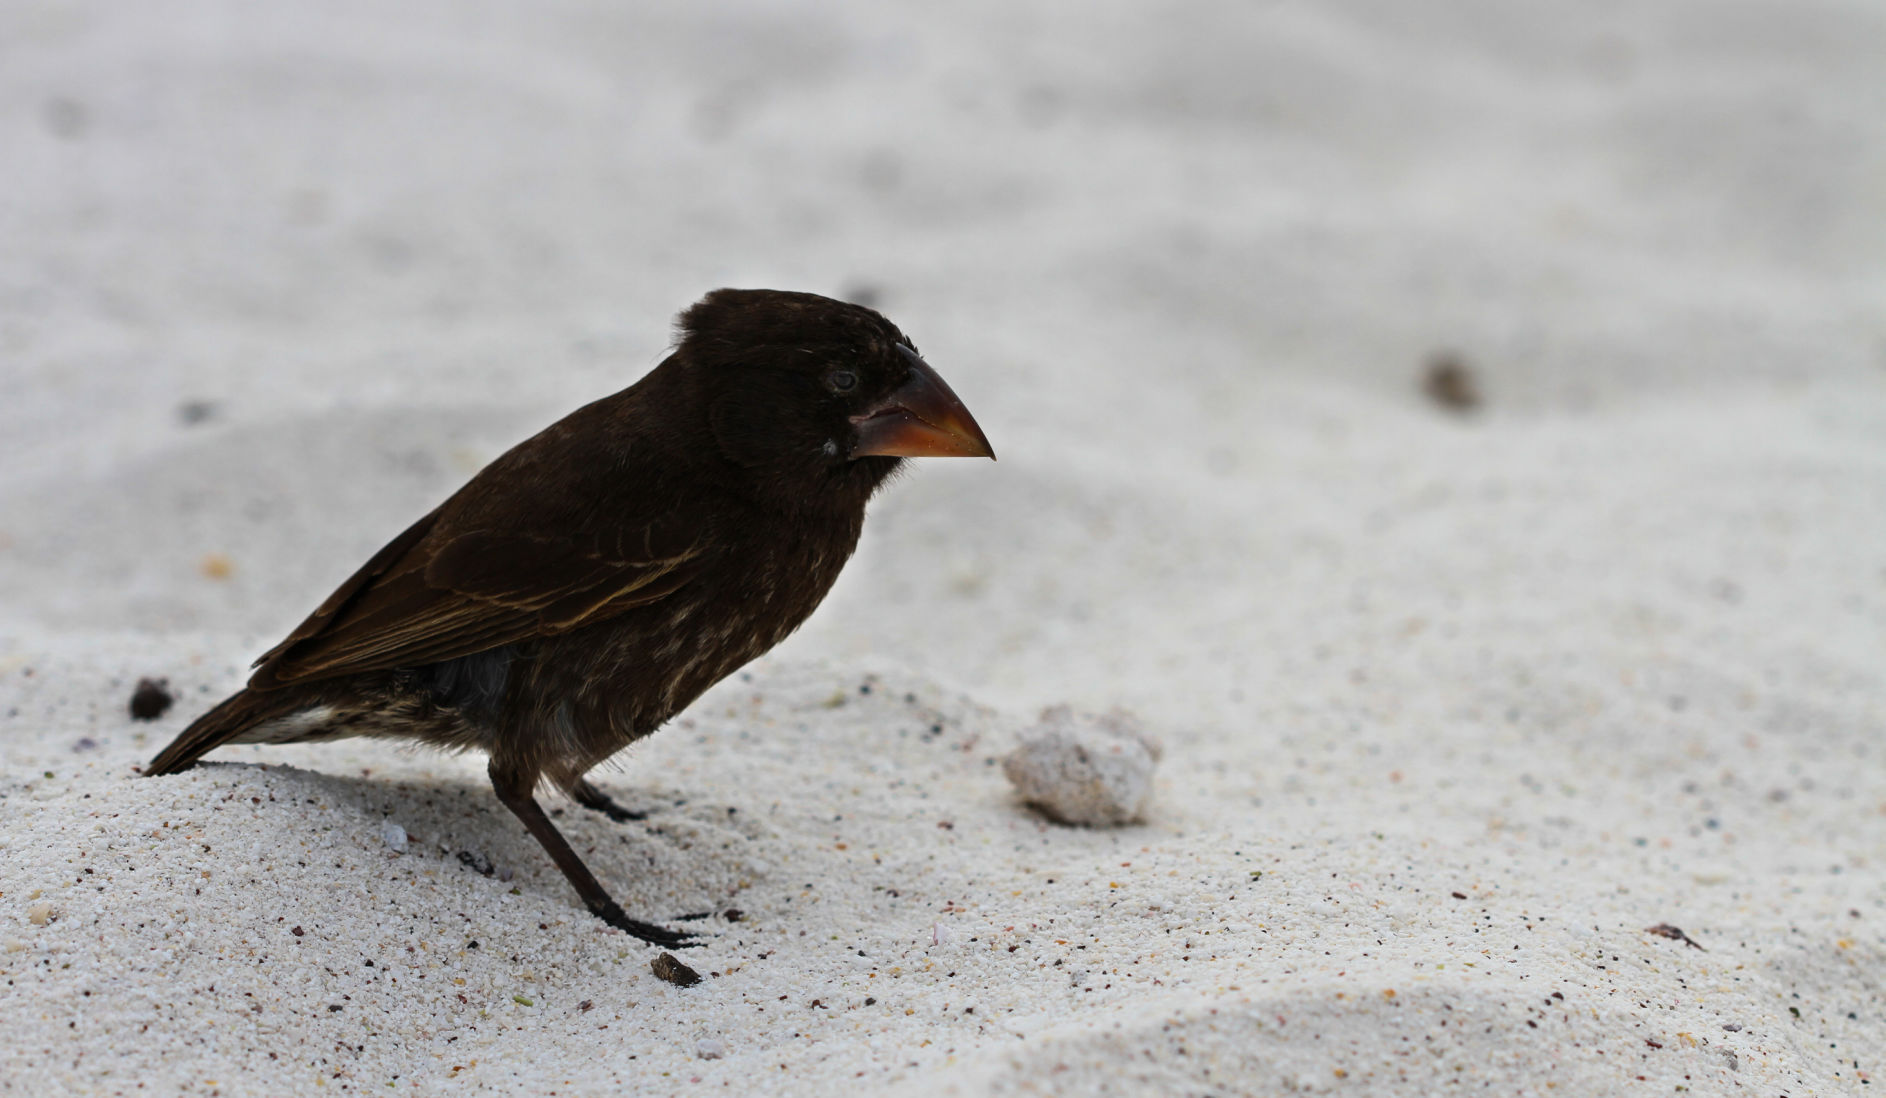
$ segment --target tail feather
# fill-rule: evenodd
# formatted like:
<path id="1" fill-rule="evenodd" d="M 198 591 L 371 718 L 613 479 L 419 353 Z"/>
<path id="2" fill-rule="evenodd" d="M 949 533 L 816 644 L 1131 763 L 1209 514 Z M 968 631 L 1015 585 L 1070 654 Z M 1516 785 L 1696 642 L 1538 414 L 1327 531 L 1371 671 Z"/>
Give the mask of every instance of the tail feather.
<path id="1" fill-rule="evenodd" d="M 290 692 L 262 692 L 242 689 L 207 712 L 192 723 L 168 746 L 155 757 L 145 771 L 146 776 L 172 774 L 189 768 L 202 756 L 214 748 L 237 740 L 255 726 L 306 704 L 304 700 L 285 696 Z"/>

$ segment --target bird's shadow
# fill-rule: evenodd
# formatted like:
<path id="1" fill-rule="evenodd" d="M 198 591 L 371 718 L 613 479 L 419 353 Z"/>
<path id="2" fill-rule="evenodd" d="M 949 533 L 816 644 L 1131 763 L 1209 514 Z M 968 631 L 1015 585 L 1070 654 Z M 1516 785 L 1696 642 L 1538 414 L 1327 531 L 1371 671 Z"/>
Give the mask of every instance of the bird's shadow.
<path id="1" fill-rule="evenodd" d="M 461 870 L 468 888 L 499 887 L 569 905 L 585 916 L 571 886 L 520 820 L 504 807 L 486 781 L 436 776 L 342 775 L 273 762 L 207 761 L 198 765 L 217 784 L 230 783 L 239 796 L 263 785 L 282 814 L 278 827 L 287 831 L 312 813 L 332 816 L 327 820 L 305 819 L 310 831 L 325 827 L 339 832 L 338 841 L 390 860 L 421 859 Z M 653 920 L 672 920 L 715 908 L 728 880 L 751 879 L 757 853 L 741 850 L 752 836 L 721 826 L 704 836 L 702 816 L 712 818 L 716 810 L 701 812 L 687 795 L 651 787 L 614 787 L 609 792 L 624 806 L 645 818 L 620 823 L 557 796 L 538 796 L 553 821 L 590 869 L 625 909 Z"/>

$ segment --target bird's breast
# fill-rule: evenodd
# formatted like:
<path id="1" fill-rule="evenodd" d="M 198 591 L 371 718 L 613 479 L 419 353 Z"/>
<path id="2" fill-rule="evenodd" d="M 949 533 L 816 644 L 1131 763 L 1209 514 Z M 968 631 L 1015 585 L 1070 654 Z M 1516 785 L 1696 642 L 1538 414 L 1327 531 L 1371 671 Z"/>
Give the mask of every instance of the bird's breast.
<path id="1" fill-rule="evenodd" d="M 687 707 L 707 689 L 784 640 L 809 617 L 830 590 L 856 542 L 855 531 L 841 529 L 836 537 L 784 538 L 746 552 L 724 553 L 699 575 L 661 599 L 608 620 L 543 642 L 533 662 L 530 689 L 548 732 L 557 739 L 576 738 L 567 754 L 601 756 L 648 734 Z"/>

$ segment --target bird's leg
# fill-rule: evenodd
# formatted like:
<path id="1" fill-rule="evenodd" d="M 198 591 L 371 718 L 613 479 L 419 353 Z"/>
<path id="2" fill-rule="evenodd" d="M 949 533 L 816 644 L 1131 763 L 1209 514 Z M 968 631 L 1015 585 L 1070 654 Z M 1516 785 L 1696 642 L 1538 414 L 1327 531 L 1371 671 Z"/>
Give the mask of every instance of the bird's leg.
<path id="1" fill-rule="evenodd" d="M 613 821 L 618 823 L 645 820 L 649 813 L 624 808 L 607 794 L 582 777 L 568 786 L 567 792 L 581 806 L 603 814 Z"/>
<path id="2" fill-rule="evenodd" d="M 543 847 L 576 890 L 587 908 L 606 923 L 650 944 L 672 948 L 694 945 L 695 937 L 629 917 L 588 869 L 534 799 L 535 773 L 502 765 L 494 756 L 488 770 L 497 796 L 522 822 Z"/>

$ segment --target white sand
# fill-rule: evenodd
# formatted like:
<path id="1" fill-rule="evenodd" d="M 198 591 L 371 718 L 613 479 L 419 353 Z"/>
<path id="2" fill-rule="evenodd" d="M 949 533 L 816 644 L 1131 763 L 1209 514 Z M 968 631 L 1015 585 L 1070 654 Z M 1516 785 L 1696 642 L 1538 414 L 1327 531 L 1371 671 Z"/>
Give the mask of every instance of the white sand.
<path id="1" fill-rule="evenodd" d="M 1048 1094 L 1859 1094 L 1886 1069 L 1886 45 L 1886 17 L 1870 3 L 1420 6 L 1364 0 L 1341 5 L 911 6 L 452 4 L 5 6 L 0 25 L 0 1090 L 11 1093 Z M 133 771 L 374 548 L 506 445 L 657 362 L 675 309 L 722 283 L 832 290 L 868 283 L 977 413 L 1003 460 L 927 464 L 886 495 L 839 590 L 804 632 L 624 759 L 605 784 L 652 819 L 622 827 L 571 808 L 561 822 L 630 909 L 652 919 L 713 910 L 691 990 L 655 980 L 647 947 L 599 927 L 482 781 L 482 763 L 363 745 L 221 751 L 216 765 L 157 782 Z M 1052 827 L 1014 804 L 995 761 L 1044 704 L 1133 707 L 1167 749 L 1147 824 L 1113 832 Z M 1418 395 L 1420 362 L 1447 347 L 1478 370 L 1487 407 L 1463 420 Z M 132 724 L 123 706 L 140 675 L 167 676 L 184 700 L 156 724 Z M 1705 948 L 1646 933 L 1668 922 Z"/>

